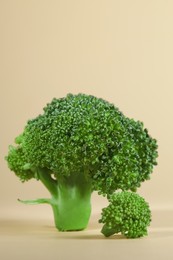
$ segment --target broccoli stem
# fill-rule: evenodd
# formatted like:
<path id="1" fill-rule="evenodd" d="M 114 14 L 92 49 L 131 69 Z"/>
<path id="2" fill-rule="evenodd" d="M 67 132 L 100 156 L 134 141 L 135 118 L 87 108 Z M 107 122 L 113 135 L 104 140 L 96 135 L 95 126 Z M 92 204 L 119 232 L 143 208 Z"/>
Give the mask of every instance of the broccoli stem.
<path id="1" fill-rule="evenodd" d="M 67 177 L 57 177 L 58 181 L 53 179 L 48 169 L 37 169 L 36 173 L 39 179 L 43 184 L 47 188 L 51 195 L 51 199 L 44 198 L 32 200 L 18 200 L 23 203 L 32 205 L 41 204 L 48 204 L 52 206 L 54 216 L 54 220 L 56 228 L 61 231 L 72 231 L 82 230 L 87 227 L 91 212 L 91 196 L 92 192 L 91 185 L 91 181 L 87 180 L 85 173 L 81 174 L 72 174 Z"/>
<path id="2" fill-rule="evenodd" d="M 108 237 L 116 233 L 118 233 L 116 229 L 112 228 L 109 227 L 105 224 L 102 229 L 101 232 L 105 237 Z"/>
<path id="3" fill-rule="evenodd" d="M 49 170 L 45 168 L 40 168 L 42 169 L 38 169 L 36 170 L 39 178 L 40 180 L 43 184 L 48 190 L 51 194 L 52 196 L 56 196 L 57 194 L 57 181 L 52 178 L 50 174 L 50 171 Z"/>
<path id="4" fill-rule="evenodd" d="M 24 200 L 18 199 L 19 202 L 30 205 L 45 204 L 51 204 L 51 199 L 43 198 L 39 199 L 31 200 Z"/>
<path id="5" fill-rule="evenodd" d="M 58 230 L 63 231 L 69 231 L 82 230 L 87 227 L 91 212 L 91 183 L 87 181 L 83 175 L 74 176 L 76 177 L 72 176 L 61 179 L 58 182 L 57 191 L 58 191 L 57 195 L 52 198 L 53 203 L 51 204 L 53 209 L 55 225 Z"/>
<path id="6" fill-rule="evenodd" d="M 51 195 L 51 200 L 45 199 L 39 199 L 32 201 L 23 201 L 23 203 L 28 204 L 34 204 L 47 203 L 51 205 L 53 210 L 54 216 L 54 220 L 56 228 L 61 231 L 80 230 L 85 229 L 88 223 L 90 217 L 91 211 L 91 182 L 86 179 L 86 173 L 80 174 L 72 174 L 67 177 L 57 177 L 57 181 L 53 179 L 47 169 L 38 169 L 37 172 L 40 180 L 48 190 Z"/>

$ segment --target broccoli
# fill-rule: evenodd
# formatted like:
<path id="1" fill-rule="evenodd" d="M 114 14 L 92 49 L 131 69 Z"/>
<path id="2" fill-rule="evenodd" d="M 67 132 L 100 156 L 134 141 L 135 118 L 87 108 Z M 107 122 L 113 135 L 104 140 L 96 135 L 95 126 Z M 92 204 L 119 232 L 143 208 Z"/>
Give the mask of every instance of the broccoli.
<path id="1" fill-rule="evenodd" d="M 141 237 L 147 234 L 147 227 L 149 226 L 151 219 L 151 212 L 148 203 L 141 197 L 138 194 L 126 191 L 122 191 L 114 194 L 109 197 L 109 201 L 110 203 L 107 208 L 102 209 L 102 216 L 99 222 L 104 224 L 101 232 L 107 237 L 120 232 L 128 238 L 134 238 Z"/>
<path id="2" fill-rule="evenodd" d="M 16 145 L 10 146 L 8 154 L 6 158 L 9 167 L 20 179 L 23 182 L 33 179 L 40 180 L 50 193 L 50 198 L 46 198 L 22 201 L 23 203 L 30 204 L 46 203 L 52 206 L 54 215 L 55 225 L 59 231 L 81 230 L 87 227 L 91 212 L 91 195 L 94 190 L 104 196 L 109 196 L 118 190 L 127 190 L 136 191 L 143 181 L 148 180 L 153 170 L 153 166 L 157 164 L 156 160 L 158 155 L 157 150 L 157 141 L 151 137 L 141 122 L 125 117 L 123 113 L 116 107 L 112 104 L 100 98 L 84 94 L 68 94 L 66 97 L 54 99 L 44 107 L 42 114 L 33 119 L 28 121 L 23 131 L 15 140 Z"/>

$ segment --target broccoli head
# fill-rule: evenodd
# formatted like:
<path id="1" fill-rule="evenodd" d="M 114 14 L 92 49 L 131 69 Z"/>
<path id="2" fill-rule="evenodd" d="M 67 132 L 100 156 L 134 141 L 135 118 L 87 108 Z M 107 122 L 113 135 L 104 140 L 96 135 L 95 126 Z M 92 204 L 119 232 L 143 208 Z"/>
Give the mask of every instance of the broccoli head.
<path id="1" fill-rule="evenodd" d="M 107 208 L 102 209 L 102 217 L 99 221 L 100 223 L 104 223 L 104 225 L 101 232 L 107 237 L 108 237 L 116 233 L 121 233 L 128 238 L 134 238 L 141 237 L 147 234 L 147 227 L 149 226 L 151 219 L 151 212 L 148 203 L 141 197 L 138 194 L 126 191 L 120 192 L 114 194 L 109 197 L 109 201 L 110 203 Z"/>
<path id="2" fill-rule="evenodd" d="M 54 214 L 56 227 L 60 230 L 76 230 L 85 228 L 88 222 L 91 210 L 90 199 L 92 191 L 98 191 L 99 194 L 105 195 L 109 195 L 113 193 L 118 189 L 136 191 L 143 181 L 148 180 L 153 170 L 153 166 L 157 164 L 157 142 L 149 134 L 143 123 L 127 117 L 115 106 L 104 100 L 90 95 L 80 94 L 76 95 L 68 94 L 65 98 L 54 98 L 50 103 L 46 105 L 42 114 L 33 119 L 28 121 L 23 132 L 17 137 L 15 146 L 10 146 L 9 152 L 6 158 L 9 167 L 23 182 L 34 178 L 41 181 L 51 194 L 51 199 L 41 199 L 33 201 L 23 201 L 26 203 L 48 203 L 52 206 Z"/>

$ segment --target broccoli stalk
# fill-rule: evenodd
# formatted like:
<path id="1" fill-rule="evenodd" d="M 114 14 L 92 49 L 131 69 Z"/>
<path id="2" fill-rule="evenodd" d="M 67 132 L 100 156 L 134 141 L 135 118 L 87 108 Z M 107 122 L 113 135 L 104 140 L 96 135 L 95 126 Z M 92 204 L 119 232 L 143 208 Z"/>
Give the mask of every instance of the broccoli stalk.
<path id="1" fill-rule="evenodd" d="M 75 230 L 81 230 L 87 227 L 91 211 L 91 195 L 94 190 L 100 194 L 109 196 L 117 190 L 127 190 L 136 191 L 143 181 L 148 180 L 156 164 L 157 152 L 157 142 L 148 134 L 148 130 L 144 128 L 143 123 L 125 117 L 121 111 L 112 104 L 102 99 L 90 95 L 80 94 L 76 95 L 68 94 L 66 97 L 57 99 L 55 97 L 44 109 L 44 113 L 33 119 L 28 121 L 22 134 L 15 139 L 16 145 L 9 147 L 9 151 L 6 157 L 9 167 L 20 179 L 23 182 L 33 179 L 39 180 L 48 190 L 51 196 L 47 200 L 46 198 L 34 200 L 20 201 L 26 204 L 35 204 L 46 203 L 52 206 L 56 226 L 60 231 Z"/>
<path id="2" fill-rule="evenodd" d="M 56 228 L 61 231 L 72 230 L 81 230 L 87 227 L 87 226 L 91 212 L 91 183 L 85 179 L 85 175 L 73 176 L 65 177 L 56 181 L 49 175 L 45 169 L 41 169 L 37 172 L 40 180 L 49 191 L 51 195 L 51 199 L 44 198 L 40 199 L 32 200 L 18 200 L 25 204 L 32 204 L 30 205 L 39 204 L 43 204 L 45 203 L 51 205 L 54 215 L 54 219 Z"/>
<path id="3" fill-rule="evenodd" d="M 64 181 L 60 182 L 58 186 L 58 193 L 57 197 L 54 198 L 52 206 L 54 214 L 55 224 L 58 229 L 62 231 L 65 230 L 81 230 L 87 227 L 91 212 L 91 186 L 90 182 L 88 182 L 82 177 L 78 178 L 75 182 L 75 178 L 69 177 Z"/>

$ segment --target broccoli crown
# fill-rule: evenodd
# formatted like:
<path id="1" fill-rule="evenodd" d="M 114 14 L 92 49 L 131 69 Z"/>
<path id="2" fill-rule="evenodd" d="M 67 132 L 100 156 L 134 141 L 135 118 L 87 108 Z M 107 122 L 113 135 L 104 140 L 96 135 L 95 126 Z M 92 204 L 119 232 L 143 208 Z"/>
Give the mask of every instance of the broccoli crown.
<path id="1" fill-rule="evenodd" d="M 110 203 L 107 208 L 102 209 L 102 218 L 98 222 L 106 224 L 103 226 L 102 232 L 105 236 L 109 236 L 120 232 L 128 238 L 134 238 L 141 237 L 147 234 L 147 227 L 149 226 L 151 219 L 151 212 L 148 203 L 141 197 L 138 194 L 126 191 L 120 192 L 114 194 L 110 196 L 109 201 Z"/>
<path id="2" fill-rule="evenodd" d="M 7 158 L 10 167 L 23 181 L 37 176 L 31 173 L 29 169 L 47 168 L 56 180 L 62 176 L 69 176 L 83 174 L 92 181 L 93 189 L 105 194 L 111 193 L 118 189 L 126 190 L 128 189 L 135 190 L 145 180 L 149 179 L 153 166 L 157 164 L 156 160 L 157 156 L 157 145 L 156 140 L 149 135 L 147 129 L 144 129 L 143 123 L 125 117 L 119 109 L 105 100 L 90 95 L 80 94 L 76 95 L 68 94 L 66 97 L 57 99 L 55 98 L 45 107 L 43 113 L 34 119 L 29 120 L 23 132 L 20 136 L 16 150 L 22 154 L 20 164 L 17 153 L 17 162 L 10 158 L 15 156 L 9 151 Z M 25 173 L 22 171 L 27 168 Z"/>

